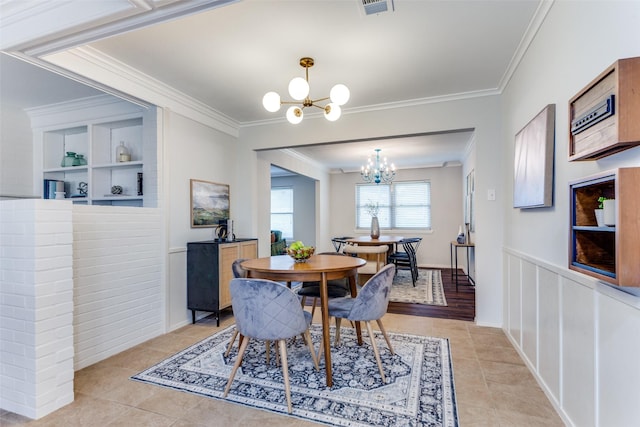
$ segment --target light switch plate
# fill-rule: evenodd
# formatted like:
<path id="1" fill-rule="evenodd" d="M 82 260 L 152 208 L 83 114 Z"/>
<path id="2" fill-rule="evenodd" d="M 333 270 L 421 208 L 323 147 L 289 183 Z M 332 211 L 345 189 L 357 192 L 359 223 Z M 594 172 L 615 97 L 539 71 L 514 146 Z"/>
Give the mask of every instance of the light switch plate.
<path id="1" fill-rule="evenodd" d="M 496 194 L 495 189 L 489 189 L 487 192 L 487 200 L 491 201 L 495 201 L 496 199 Z"/>

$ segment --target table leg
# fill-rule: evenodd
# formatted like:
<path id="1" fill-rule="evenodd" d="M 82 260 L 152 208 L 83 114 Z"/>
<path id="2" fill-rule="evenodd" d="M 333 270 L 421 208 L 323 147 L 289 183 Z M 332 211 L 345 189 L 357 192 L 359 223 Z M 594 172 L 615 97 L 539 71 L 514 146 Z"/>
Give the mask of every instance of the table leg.
<path id="1" fill-rule="evenodd" d="M 454 250 L 455 254 L 455 276 L 456 292 L 458 292 L 458 247 L 456 246 Z"/>
<path id="2" fill-rule="evenodd" d="M 350 288 L 351 292 L 351 298 L 355 298 L 357 295 L 356 276 L 350 276 L 349 279 Z M 355 325 L 357 335 L 357 339 L 358 345 L 362 345 L 363 343 L 362 341 L 361 324 L 358 320 L 357 322 L 356 320 Z"/>
<path id="3" fill-rule="evenodd" d="M 330 321 L 328 311 L 328 290 L 326 273 L 323 272 L 320 284 L 320 290 L 323 333 L 323 341 L 325 362 L 326 374 L 326 384 L 328 388 L 332 386 L 331 350 L 330 343 Z"/>

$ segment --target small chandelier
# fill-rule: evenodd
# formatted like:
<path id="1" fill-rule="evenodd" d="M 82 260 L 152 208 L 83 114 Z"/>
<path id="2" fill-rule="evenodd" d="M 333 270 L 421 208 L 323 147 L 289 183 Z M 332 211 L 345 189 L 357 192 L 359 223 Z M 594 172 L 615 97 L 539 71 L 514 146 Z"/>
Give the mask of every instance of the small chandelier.
<path id="1" fill-rule="evenodd" d="M 392 182 L 396 174 L 394 164 L 388 165 L 386 157 L 381 162 L 380 157 L 380 153 L 381 149 L 375 149 L 375 159 L 373 159 L 369 156 L 366 166 L 361 166 L 361 174 L 362 178 L 365 182 L 378 184 L 382 182 L 388 184 Z"/>
<path id="2" fill-rule="evenodd" d="M 350 94 L 349 89 L 343 84 L 337 84 L 331 89 L 329 97 L 322 98 L 314 100 L 310 99 L 309 94 L 310 89 L 309 84 L 308 71 L 314 64 L 314 58 L 304 57 L 300 59 L 300 65 L 305 68 L 306 78 L 298 77 L 292 79 L 288 86 L 289 94 L 295 101 L 281 101 L 280 95 L 275 92 L 268 92 L 263 98 L 263 105 L 266 110 L 270 112 L 275 112 L 279 110 L 282 104 L 294 104 L 286 111 L 286 117 L 289 122 L 293 124 L 297 124 L 301 122 L 303 118 L 303 109 L 307 107 L 315 107 L 324 110 L 324 115 L 327 120 L 334 121 L 338 119 L 341 115 L 341 105 L 343 105 L 349 100 Z M 332 101 L 324 106 L 322 106 L 316 103 L 329 100 Z"/>

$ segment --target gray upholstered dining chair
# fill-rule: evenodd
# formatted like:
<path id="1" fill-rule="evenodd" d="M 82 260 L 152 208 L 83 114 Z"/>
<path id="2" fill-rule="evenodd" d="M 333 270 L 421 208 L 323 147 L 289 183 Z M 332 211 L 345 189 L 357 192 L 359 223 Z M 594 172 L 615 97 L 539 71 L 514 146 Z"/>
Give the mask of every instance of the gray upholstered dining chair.
<path id="1" fill-rule="evenodd" d="M 286 339 L 302 334 L 309 349 L 315 368 L 319 371 L 318 362 L 309 331 L 309 326 L 311 322 L 311 314 L 303 310 L 295 293 L 284 285 L 280 283 L 263 279 L 236 278 L 231 280 L 230 287 L 233 308 L 236 320 L 236 327 L 244 338 L 224 392 L 224 397 L 227 396 L 238 368 L 242 362 L 242 358 L 251 339 L 255 339 L 278 342 L 288 408 L 288 412 L 292 413 L 292 408 L 287 360 Z"/>
<path id="2" fill-rule="evenodd" d="M 247 259 L 245 258 L 241 258 L 235 260 L 232 264 L 232 270 L 234 278 L 247 278 L 247 271 L 242 268 L 241 263 Z M 239 334 L 238 329 L 236 328 L 230 340 L 226 351 L 224 355 L 226 357 L 229 355 L 235 341 Z M 270 347 L 268 342 L 267 345 L 267 350 L 266 355 L 267 359 L 267 363 L 269 363 L 269 349 Z"/>
<path id="3" fill-rule="evenodd" d="M 232 264 L 232 270 L 234 278 L 247 278 L 247 271 L 242 268 L 241 263 L 248 259 L 245 258 L 241 258 L 235 260 Z M 236 328 L 230 340 L 226 351 L 224 355 L 226 358 L 230 353 L 233 345 L 240 334 L 237 328 Z M 266 349 L 266 363 L 269 364 L 270 362 L 270 347 L 271 349 L 270 341 L 265 341 Z M 240 338 L 240 342 L 243 340 Z M 277 358 L 277 351 L 276 356 Z"/>
<path id="4" fill-rule="evenodd" d="M 386 380 L 379 353 L 370 322 L 374 320 L 376 321 L 381 331 L 392 354 L 394 354 L 393 348 L 381 321 L 387 309 L 391 291 L 391 287 L 395 273 L 395 266 L 392 264 L 388 264 L 371 277 L 360 290 L 356 298 L 338 298 L 330 300 L 328 304 L 329 315 L 336 318 L 336 323 L 335 346 L 339 345 L 340 339 L 340 324 L 341 319 L 347 319 L 353 322 L 360 321 L 365 322 L 376 360 L 382 378 L 383 384 Z"/>

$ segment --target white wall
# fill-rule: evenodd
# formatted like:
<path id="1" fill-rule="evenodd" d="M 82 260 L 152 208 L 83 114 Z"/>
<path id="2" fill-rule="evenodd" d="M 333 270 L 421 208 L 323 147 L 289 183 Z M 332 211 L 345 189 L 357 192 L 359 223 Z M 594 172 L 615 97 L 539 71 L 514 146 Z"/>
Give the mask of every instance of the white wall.
<path id="1" fill-rule="evenodd" d="M 24 166 L 31 163 L 33 156 L 33 136 L 28 115 L 24 111 L 0 101 L 0 196 L 18 196 L 25 197 L 34 195 L 32 168 Z"/>
<path id="2" fill-rule="evenodd" d="M 568 2 L 556 1 L 503 95 L 503 149 L 506 161 L 503 175 L 506 191 L 504 203 L 505 233 L 505 330 L 569 425 L 584 426 L 636 426 L 640 415 L 640 372 L 637 361 L 640 324 L 640 299 L 568 270 L 569 182 L 600 171 L 623 166 L 640 166 L 640 148 L 633 148 L 598 161 L 568 162 L 568 100 L 618 58 L 640 56 L 640 5 L 636 2 Z M 554 204 L 552 208 L 522 210 L 512 209 L 514 135 L 546 105 L 556 103 L 556 126 Z M 598 36 L 600 29 L 606 29 L 603 36 Z"/>
<path id="3" fill-rule="evenodd" d="M 186 242 L 212 240 L 215 228 L 191 228 L 190 211 L 190 178 L 230 185 L 230 217 L 235 220 L 235 237 L 256 237 L 252 230 L 245 227 L 246 220 L 241 219 L 246 215 L 244 204 L 248 190 L 245 185 L 237 184 L 236 177 L 242 169 L 237 167 L 238 161 L 236 157 L 235 138 L 169 110 L 165 109 L 163 117 L 164 129 L 164 166 L 161 173 L 165 182 L 167 214 L 167 231 L 169 246 L 167 254 L 167 329 L 172 330 L 189 323 L 191 319 L 191 312 L 187 310 L 186 295 Z M 199 313 L 200 317 L 211 313 Z"/>
<path id="4" fill-rule="evenodd" d="M 73 292 L 74 314 L 74 369 L 79 370 L 157 336 L 163 333 L 164 308 L 165 302 L 163 285 L 161 278 L 163 259 L 161 248 L 163 228 L 161 210 L 152 208 L 73 205 Z"/>
<path id="5" fill-rule="evenodd" d="M 382 230 L 383 234 L 400 235 L 406 237 L 422 237 L 423 239 L 417 253 L 418 265 L 445 268 L 450 268 L 450 242 L 457 237 L 459 227 L 462 223 L 463 213 L 462 201 L 460 195 L 463 190 L 461 166 L 449 167 L 410 169 L 398 170 L 395 181 L 428 180 L 431 184 L 432 210 L 432 230 L 428 232 L 412 232 L 404 230 Z M 333 236 L 348 236 L 369 235 L 369 229 L 355 229 L 355 186 L 362 181 L 359 173 L 331 174 L 331 230 Z M 459 261 L 463 260 L 461 249 Z"/>
<path id="6" fill-rule="evenodd" d="M 0 277 L 0 335 L 2 343 L 0 347 L 0 408 L 32 418 L 39 418 L 73 401 L 74 397 L 73 379 L 74 375 L 73 296 L 73 266 L 72 203 L 65 201 L 31 199 L 33 200 L 0 200 L 0 263 L 2 270 Z"/>

